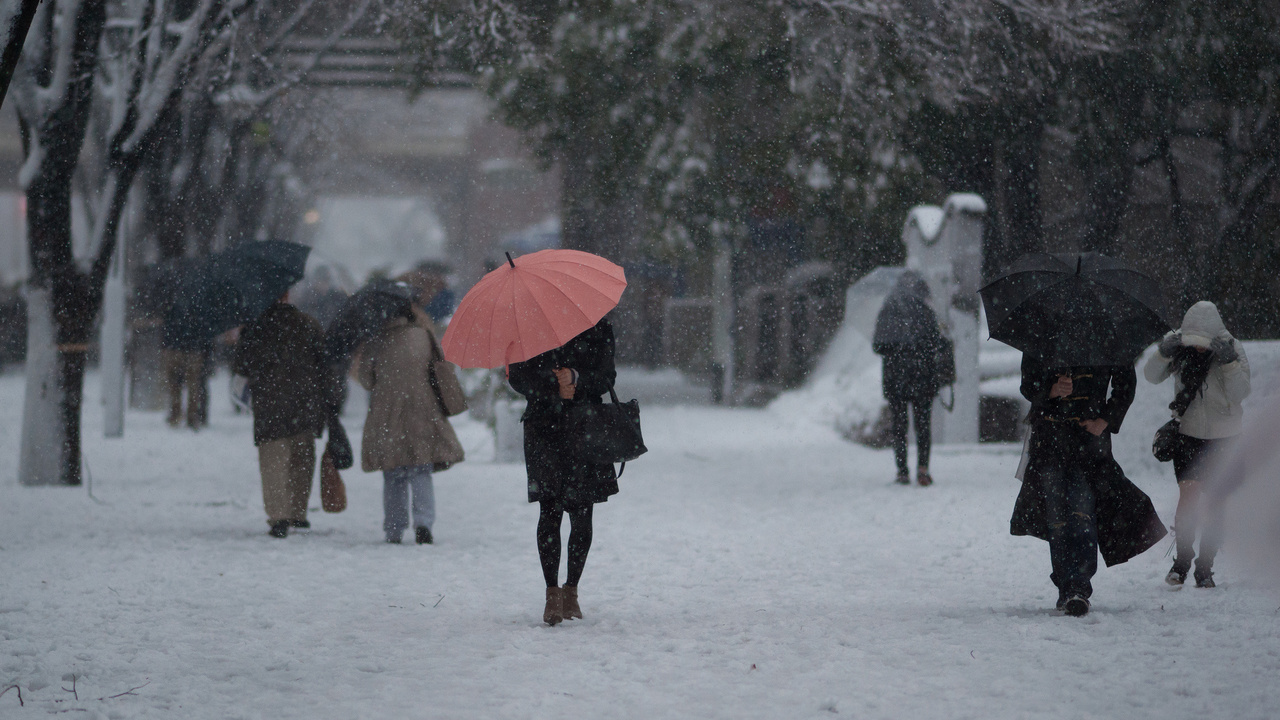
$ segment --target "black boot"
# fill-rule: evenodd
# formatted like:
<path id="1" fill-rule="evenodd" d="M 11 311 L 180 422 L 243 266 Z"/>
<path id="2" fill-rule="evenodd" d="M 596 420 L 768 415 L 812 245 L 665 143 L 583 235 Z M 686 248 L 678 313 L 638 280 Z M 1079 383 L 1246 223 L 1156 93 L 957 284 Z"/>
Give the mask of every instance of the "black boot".
<path id="1" fill-rule="evenodd" d="M 283 520 L 271 523 L 271 527 L 269 531 L 269 536 L 276 538 L 283 538 L 287 537 L 290 524 L 288 520 Z"/>
<path id="2" fill-rule="evenodd" d="M 1197 567 L 1194 573 L 1197 588 L 1212 588 L 1216 587 L 1211 568 L 1207 567 Z"/>
<path id="3" fill-rule="evenodd" d="M 420 526 L 415 529 L 415 540 L 417 544 L 433 544 L 433 537 L 428 527 Z"/>

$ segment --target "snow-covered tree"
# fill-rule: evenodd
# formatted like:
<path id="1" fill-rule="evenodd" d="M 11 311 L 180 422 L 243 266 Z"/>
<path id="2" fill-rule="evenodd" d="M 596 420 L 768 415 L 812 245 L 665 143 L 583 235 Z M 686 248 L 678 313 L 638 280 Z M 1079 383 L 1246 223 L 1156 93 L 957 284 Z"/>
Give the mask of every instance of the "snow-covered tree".
<path id="1" fill-rule="evenodd" d="M 0 38 L 3 42 L 3 52 L 0 56 L 0 103 L 4 99 L 21 54 L 24 43 L 41 0 L 0 0 Z"/>
<path id="2" fill-rule="evenodd" d="M 27 225 L 31 274 L 27 289 L 28 329 L 26 388 L 19 477 L 23 484 L 80 484 L 79 426 L 83 375 L 96 305 L 91 277 L 74 256 L 71 231 L 72 180 L 91 112 L 93 81 L 106 14 L 105 3 L 99 0 L 45 0 L 37 14 L 10 91 L 17 109 L 25 157 L 19 179 L 27 198 Z"/>

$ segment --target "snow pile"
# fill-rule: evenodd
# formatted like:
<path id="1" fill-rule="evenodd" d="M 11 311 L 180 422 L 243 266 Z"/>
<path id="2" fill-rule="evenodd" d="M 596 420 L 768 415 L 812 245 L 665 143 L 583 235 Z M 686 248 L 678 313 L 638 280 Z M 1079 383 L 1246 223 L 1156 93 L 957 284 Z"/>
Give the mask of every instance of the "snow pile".
<path id="1" fill-rule="evenodd" d="M 837 332 L 805 385 L 800 389 L 782 394 L 768 405 L 771 411 L 795 422 L 805 422 L 818 426 L 834 429 L 842 435 L 853 438 L 859 437 L 877 422 L 885 405 L 881 390 L 882 361 L 872 350 L 870 340 L 846 319 Z"/>

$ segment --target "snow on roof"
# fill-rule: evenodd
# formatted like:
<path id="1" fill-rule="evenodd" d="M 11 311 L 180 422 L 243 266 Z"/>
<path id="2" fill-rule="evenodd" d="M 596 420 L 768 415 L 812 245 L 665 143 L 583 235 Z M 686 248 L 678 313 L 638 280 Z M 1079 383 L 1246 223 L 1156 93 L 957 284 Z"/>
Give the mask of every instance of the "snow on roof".
<path id="1" fill-rule="evenodd" d="M 984 199 L 980 195 L 969 193 L 957 193 L 949 196 L 945 203 L 945 212 L 964 212 L 976 214 L 985 214 L 988 208 Z"/>
<path id="2" fill-rule="evenodd" d="M 916 226 L 926 241 L 933 242 L 940 230 L 945 214 L 942 208 L 930 205 L 921 205 L 912 208 L 908 214 L 907 227 Z"/>

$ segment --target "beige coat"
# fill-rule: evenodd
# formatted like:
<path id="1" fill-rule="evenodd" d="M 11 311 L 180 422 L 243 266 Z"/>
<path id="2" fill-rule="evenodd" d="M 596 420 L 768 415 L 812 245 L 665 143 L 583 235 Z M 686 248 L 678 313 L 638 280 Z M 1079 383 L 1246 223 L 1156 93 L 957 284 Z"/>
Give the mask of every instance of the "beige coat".
<path id="1" fill-rule="evenodd" d="M 385 330 L 365 345 L 359 361 L 356 380 L 371 393 L 369 411 L 363 433 L 361 460 L 363 471 L 372 472 L 406 466 L 433 464 L 438 471 L 464 459 L 464 452 L 430 382 L 429 371 L 431 362 L 442 358 L 436 357 L 429 331 L 420 325 L 401 318 L 391 322 Z"/>

